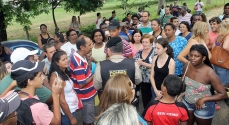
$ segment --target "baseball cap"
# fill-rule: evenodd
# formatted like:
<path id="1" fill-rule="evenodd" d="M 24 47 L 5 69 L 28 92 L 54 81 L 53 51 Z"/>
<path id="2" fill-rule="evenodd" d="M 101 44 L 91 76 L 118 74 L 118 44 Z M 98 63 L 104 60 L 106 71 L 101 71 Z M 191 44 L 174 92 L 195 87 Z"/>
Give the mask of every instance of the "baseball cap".
<path id="1" fill-rule="evenodd" d="M 185 6 L 179 6 L 178 9 L 182 9 L 187 10 L 187 7 Z"/>
<path id="2" fill-rule="evenodd" d="M 23 47 L 19 48 L 18 48 L 13 51 L 10 58 L 11 58 L 11 62 L 14 63 L 18 62 L 16 61 L 24 60 L 27 56 L 32 55 L 34 55 L 38 53 L 38 50 L 33 50 L 31 51 L 25 48 L 21 48 Z"/>
<path id="3" fill-rule="evenodd" d="M 109 26 L 107 27 L 109 31 L 110 30 L 115 29 L 119 27 L 120 27 L 120 22 L 117 20 L 114 19 L 109 22 Z"/>
<path id="4" fill-rule="evenodd" d="M 120 44 L 122 44 L 122 39 L 119 37 L 114 37 L 112 38 L 107 42 L 106 47 L 108 48 L 119 45 Z"/>
<path id="5" fill-rule="evenodd" d="M 19 106 L 21 102 L 21 100 L 18 94 L 18 93 L 13 91 L 13 92 L 4 98 L 0 98 L 0 123 L 2 123 L 6 117 L 15 111 Z"/>
<path id="6" fill-rule="evenodd" d="M 32 73 L 34 73 L 39 72 L 43 70 L 45 65 L 45 62 L 33 62 L 26 60 L 21 60 L 19 61 L 18 61 L 12 66 L 11 71 L 11 76 L 14 80 L 18 81 L 22 81 L 25 77 Z"/>

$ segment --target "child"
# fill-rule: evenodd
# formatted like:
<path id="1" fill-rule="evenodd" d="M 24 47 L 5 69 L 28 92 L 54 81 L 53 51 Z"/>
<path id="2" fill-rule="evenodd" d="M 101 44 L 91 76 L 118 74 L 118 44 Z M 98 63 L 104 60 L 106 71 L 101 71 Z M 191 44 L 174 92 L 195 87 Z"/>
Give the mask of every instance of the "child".
<path id="1" fill-rule="evenodd" d="M 169 75 L 167 76 L 166 76 L 162 85 L 161 86 L 161 90 L 163 94 L 163 97 L 159 100 L 152 100 L 148 105 L 143 113 L 143 116 L 148 123 L 148 124 L 152 123 L 154 125 L 183 125 L 187 124 L 187 120 L 189 119 L 189 114 L 187 109 L 185 105 L 181 102 L 176 102 L 175 97 L 182 92 L 183 84 L 180 78 L 174 75 Z"/>

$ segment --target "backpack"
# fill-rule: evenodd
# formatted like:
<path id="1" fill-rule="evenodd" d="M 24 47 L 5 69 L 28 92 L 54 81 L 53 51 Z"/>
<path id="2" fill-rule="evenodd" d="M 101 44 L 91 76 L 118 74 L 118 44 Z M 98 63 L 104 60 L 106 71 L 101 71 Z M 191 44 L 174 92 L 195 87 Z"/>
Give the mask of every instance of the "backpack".
<path id="1" fill-rule="evenodd" d="M 35 125 L 32 115 L 30 107 L 31 106 L 36 103 L 41 102 L 40 100 L 33 98 L 29 97 L 28 99 L 22 100 L 20 105 L 16 111 L 17 113 L 17 125 Z M 24 92 L 20 91 L 19 90 L 18 94 L 21 94 L 29 96 L 30 95 Z"/>

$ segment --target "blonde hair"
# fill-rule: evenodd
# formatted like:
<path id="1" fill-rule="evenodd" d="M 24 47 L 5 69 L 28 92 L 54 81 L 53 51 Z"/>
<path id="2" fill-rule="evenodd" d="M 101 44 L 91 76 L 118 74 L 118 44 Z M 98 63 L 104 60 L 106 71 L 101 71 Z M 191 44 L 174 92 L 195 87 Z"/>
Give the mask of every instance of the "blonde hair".
<path id="1" fill-rule="evenodd" d="M 149 42 L 152 43 L 154 42 L 154 36 L 153 36 L 149 34 L 146 34 L 142 36 L 142 40 L 146 38 L 147 38 L 151 41 Z"/>
<path id="2" fill-rule="evenodd" d="M 205 40 L 205 39 L 207 35 L 206 34 L 206 30 L 208 30 L 208 24 L 205 22 L 204 22 L 199 21 L 195 23 L 192 30 L 193 35 L 191 39 L 196 38 L 197 38 L 198 43 L 201 39 L 204 40 Z"/>
<path id="3" fill-rule="evenodd" d="M 139 125 L 138 115 L 136 109 L 131 105 L 125 103 L 121 103 L 119 104 L 114 104 L 110 107 L 104 112 L 102 114 L 99 118 L 96 125 L 128 125 Z"/>
<path id="4" fill-rule="evenodd" d="M 221 40 L 228 32 L 229 26 L 229 22 L 224 20 L 221 22 L 220 32 L 219 37 L 219 41 L 221 41 Z"/>
<path id="5" fill-rule="evenodd" d="M 106 83 L 105 87 L 102 93 L 100 100 L 99 116 L 101 114 L 112 105 L 115 103 L 125 103 L 130 104 L 130 100 L 133 96 L 133 94 L 131 86 L 132 83 L 127 75 L 119 74 L 117 75 L 109 78 L 109 79 Z"/>

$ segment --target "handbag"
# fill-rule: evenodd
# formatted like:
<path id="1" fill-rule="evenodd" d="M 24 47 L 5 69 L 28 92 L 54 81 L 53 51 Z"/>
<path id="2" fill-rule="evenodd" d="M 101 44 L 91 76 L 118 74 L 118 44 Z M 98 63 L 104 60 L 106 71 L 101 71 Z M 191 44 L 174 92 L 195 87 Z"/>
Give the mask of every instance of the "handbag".
<path id="1" fill-rule="evenodd" d="M 228 52 L 224 49 L 223 48 L 224 39 L 227 38 L 225 37 L 229 35 L 229 34 L 226 34 L 223 38 L 220 43 L 220 46 L 216 46 L 211 50 L 212 58 L 210 60 L 211 63 L 217 66 L 227 69 L 229 69 L 229 52 Z"/>
<path id="2" fill-rule="evenodd" d="M 198 6 L 196 4 L 194 7 L 194 10 L 198 10 Z"/>
<path id="3" fill-rule="evenodd" d="M 185 91 L 182 92 L 177 96 L 175 100 L 178 102 L 181 102 L 185 94 Z M 183 74 L 181 81 L 182 79 L 182 83 L 184 84 L 184 79 L 186 75 L 190 62 L 189 61 L 186 69 L 184 75 Z M 183 85 L 183 89 L 183 91 L 185 86 Z"/>

